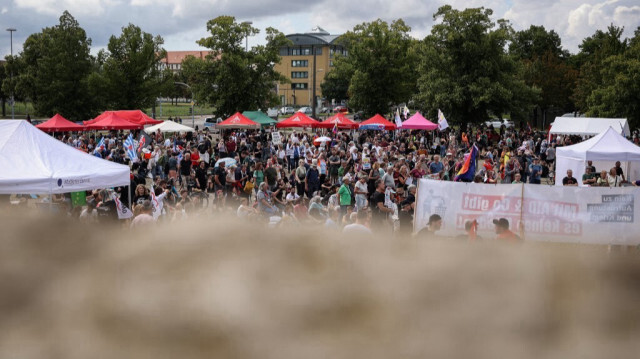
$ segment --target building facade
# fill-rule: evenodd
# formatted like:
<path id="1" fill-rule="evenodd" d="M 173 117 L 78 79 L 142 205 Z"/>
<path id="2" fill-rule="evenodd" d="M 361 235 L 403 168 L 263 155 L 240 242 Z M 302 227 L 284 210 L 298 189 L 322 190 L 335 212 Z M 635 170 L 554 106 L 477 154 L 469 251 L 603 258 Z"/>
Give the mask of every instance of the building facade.
<path id="1" fill-rule="evenodd" d="M 167 56 L 162 60 L 161 71 L 168 68 L 174 72 L 180 72 L 182 65 L 182 63 L 187 56 L 193 56 L 200 59 L 205 59 L 212 51 L 167 51 Z"/>
<path id="2" fill-rule="evenodd" d="M 323 97 L 320 86 L 326 75 L 331 69 L 333 65 L 333 59 L 336 54 L 347 55 L 346 50 L 336 43 L 340 35 L 331 35 L 321 27 L 316 27 L 311 32 L 286 35 L 293 45 L 280 48 L 281 62 L 275 66 L 276 70 L 288 78 L 292 83 L 279 83 L 277 89 L 282 105 L 291 106 L 308 106 L 312 107 L 315 89 L 316 106 L 320 107 L 328 103 Z"/>

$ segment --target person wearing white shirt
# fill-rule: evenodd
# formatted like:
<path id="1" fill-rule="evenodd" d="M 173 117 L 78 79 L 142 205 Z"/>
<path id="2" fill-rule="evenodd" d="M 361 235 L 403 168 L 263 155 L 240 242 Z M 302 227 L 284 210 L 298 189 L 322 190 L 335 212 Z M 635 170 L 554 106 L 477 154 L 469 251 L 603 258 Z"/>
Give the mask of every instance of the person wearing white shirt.
<path id="1" fill-rule="evenodd" d="M 300 197 L 296 192 L 296 188 L 295 187 L 291 187 L 290 189 L 289 187 L 289 192 L 286 196 L 285 199 L 287 203 L 289 203 L 297 201 Z"/>

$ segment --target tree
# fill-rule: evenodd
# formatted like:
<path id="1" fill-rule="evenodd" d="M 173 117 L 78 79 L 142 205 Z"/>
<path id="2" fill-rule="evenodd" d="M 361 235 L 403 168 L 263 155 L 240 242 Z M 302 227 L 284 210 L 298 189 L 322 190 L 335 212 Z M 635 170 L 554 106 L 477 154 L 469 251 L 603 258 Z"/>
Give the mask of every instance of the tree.
<path id="1" fill-rule="evenodd" d="M 329 71 L 321 85 L 321 88 L 323 96 L 328 99 L 333 99 L 340 102 L 349 99 L 349 85 L 354 72 L 353 68 L 349 62 L 345 61 L 345 57 L 338 55 L 334 55 L 334 67 Z"/>
<path id="2" fill-rule="evenodd" d="M 585 38 L 580 46 L 581 51 L 575 56 L 574 63 L 580 71 L 573 97 L 576 107 L 583 112 L 589 111 L 588 99 L 594 90 L 598 88 L 605 80 L 601 71 L 604 61 L 611 56 L 620 55 L 624 53 L 628 46 L 628 41 L 621 39 L 624 29 L 610 24 L 606 32 L 598 30 L 590 37 Z"/>
<path id="3" fill-rule="evenodd" d="M 360 24 L 342 36 L 340 40 L 348 52 L 348 56 L 337 58 L 332 71 L 328 74 L 329 90 L 333 87 L 337 93 L 333 96 L 343 95 L 345 81 L 349 83 L 348 90 L 349 106 L 356 110 L 361 110 L 368 116 L 378 113 L 386 114 L 394 104 L 408 101 L 415 92 L 417 76 L 415 69 L 417 62 L 417 56 L 415 50 L 417 42 L 412 39 L 409 34 L 411 29 L 400 19 L 394 21 L 390 24 L 379 19 L 373 22 Z"/>
<path id="4" fill-rule="evenodd" d="M 490 116 L 511 113 L 512 119 L 520 119 L 528 113 L 532 103 L 536 98 L 538 91 L 526 85 L 522 79 L 522 66 L 506 53 L 505 49 L 512 32 L 508 22 L 500 19 L 496 24 L 491 21 L 492 10 L 481 8 L 466 9 L 462 11 L 456 10 L 447 5 L 440 8 L 433 19 L 442 21 L 433 26 L 431 33 L 423 42 L 420 53 L 421 61 L 419 67 L 419 93 L 416 97 L 417 103 L 431 115 L 435 117 L 437 109 L 442 109 L 449 119 L 463 123 L 484 121 Z"/>
<path id="5" fill-rule="evenodd" d="M 274 70 L 274 65 L 280 62 L 279 50 L 290 43 L 282 33 L 272 28 L 266 28 L 266 44 L 257 46 L 246 51 L 243 40 L 248 36 L 258 35 L 259 30 L 246 23 L 237 23 L 233 16 L 220 16 L 207 22 L 207 29 L 211 35 L 198 41 L 198 45 L 211 49 L 213 53 L 205 59 L 188 58 L 183 63 L 183 70 L 194 92 L 197 99 L 205 102 L 215 107 L 216 115 L 223 117 L 229 116 L 236 112 L 246 110 L 266 109 L 279 103 L 278 97 L 274 90 L 276 82 L 287 82 L 286 77 Z"/>
<path id="6" fill-rule="evenodd" d="M 163 40 L 160 36 L 154 36 L 143 31 L 132 23 L 123 28 L 120 37 L 111 36 L 108 43 L 107 51 L 98 55 L 103 58 L 103 63 L 98 65 L 99 70 L 97 78 L 92 79 L 92 85 L 102 91 L 105 107 L 115 109 L 141 109 L 153 106 L 166 85 L 167 78 L 160 69 L 161 61 L 166 55 L 166 51 L 162 48 Z"/>
<path id="7" fill-rule="evenodd" d="M 22 52 L 11 61 L 9 66 L 14 66 L 14 84 L 10 84 L 7 78 L 4 82 L 3 87 L 5 91 L 13 88 L 17 97 L 28 98 L 33 102 L 36 113 L 43 116 L 52 116 L 58 112 L 72 121 L 86 120 L 95 114 L 94 102 L 88 90 L 88 77 L 92 70 L 92 59 L 90 55 L 91 40 L 87 37 L 85 32 L 71 14 L 65 11 L 59 19 L 59 24 L 53 27 L 44 28 L 42 32 L 33 34 L 25 41 Z"/>
<path id="8" fill-rule="evenodd" d="M 626 117 L 632 126 L 640 126 L 640 26 L 635 33 L 635 37 L 629 42 L 630 46 L 623 54 L 611 55 L 602 61 L 598 74 L 601 81 L 591 92 L 586 99 L 587 115 L 605 117 Z"/>
<path id="9" fill-rule="evenodd" d="M 552 30 L 548 31 L 542 26 L 531 26 L 529 29 L 517 32 L 513 35 L 513 40 L 509 45 L 510 55 L 523 63 L 523 78 L 526 84 L 540 90 L 540 95 L 535 103 L 537 106 L 533 112 L 536 121 L 539 109 L 542 115 L 542 125 L 546 126 L 547 111 L 551 109 L 561 113 L 573 110 L 573 104 L 571 100 L 578 72 L 566 62 L 570 56 L 567 50 L 562 49 L 560 36 Z"/>
<path id="10" fill-rule="evenodd" d="M 6 103 L 9 98 L 10 94 L 4 91 L 2 86 L 0 86 L 0 96 L 0 100 L 2 104 L 2 118 L 6 117 Z M 2 62 L 1 64 L 0 62 L 0 85 L 1 85 L 8 76 L 7 75 L 6 69 L 7 67 L 6 62 Z"/>

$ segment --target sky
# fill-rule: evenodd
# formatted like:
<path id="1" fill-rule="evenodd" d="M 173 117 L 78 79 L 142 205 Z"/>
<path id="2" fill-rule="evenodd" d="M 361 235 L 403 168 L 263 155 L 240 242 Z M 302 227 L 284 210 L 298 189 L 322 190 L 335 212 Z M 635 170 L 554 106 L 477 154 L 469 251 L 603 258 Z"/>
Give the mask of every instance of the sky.
<path id="1" fill-rule="evenodd" d="M 433 15 L 441 5 L 448 4 L 458 9 L 469 7 L 484 7 L 494 10 L 493 21 L 502 18 L 509 20 L 516 30 L 526 29 L 531 25 L 542 25 L 548 29 L 553 29 L 561 36 L 563 47 L 576 54 L 582 39 L 593 34 L 598 29 L 605 30 L 610 23 L 626 28 L 623 37 L 631 37 L 634 31 L 640 24 L 640 0 L 634 0 L 385 0 L 212 0 L 0 0 L 0 23 L 5 28 L 16 28 L 13 39 L 14 53 L 21 51 L 24 40 L 31 34 L 58 23 L 58 19 L 64 10 L 68 10 L 78 21 L 92 40 L 92 53 L 105 48 L 110 36 L 120 34 L 121 28 L 131 23 L 141 27 L 143 31 L 162 36 L 165 41 L 164 48 L 169 51 L 200 49 L 195 41 L 207 36 L 206 21 L 221 15 L 233 15 L 239 21 L 253 21 L 253 26 L 262 30 L 260 34 L 249 39 L 249 45 L 264 43 L 264 28 L 271 26 L 287 34 L 308 32 L 317 25 L 334 34 L 340 34 L 351 29 L 354 25 L 379 19 L 388 21 L 401 18 L 412 28 L 412 36 L 420 39 L 428 35 L 434 22 Z M 4 57 L 10 53 L 10 33 L 5 31 L 0 36 L 0 55 Z"/>

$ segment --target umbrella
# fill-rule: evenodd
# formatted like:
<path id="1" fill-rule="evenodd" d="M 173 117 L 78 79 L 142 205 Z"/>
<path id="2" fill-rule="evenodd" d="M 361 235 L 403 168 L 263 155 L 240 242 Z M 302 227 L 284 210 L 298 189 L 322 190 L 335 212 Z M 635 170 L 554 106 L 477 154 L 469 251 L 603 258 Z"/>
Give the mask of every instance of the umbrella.
<path id="1" fill-rule="evenodd" d="M 225 167 L 229 167 L 237 164 L 237 161 L 233 158 L 228 157 L 219 160 L 216 162 L 215 167 L 218 167 L 220 162 L 224 162 L 225 163 Z"/>
<path id="2" fill-rule="evenodd" d="M 319 137 L 314 140 L 314 142 L 331 142 L 332 140 L 332 139 L 326 136 L 321 136 L 323 137 Z"/>

